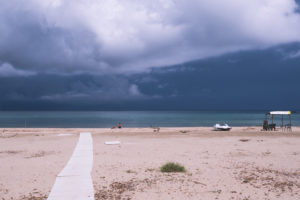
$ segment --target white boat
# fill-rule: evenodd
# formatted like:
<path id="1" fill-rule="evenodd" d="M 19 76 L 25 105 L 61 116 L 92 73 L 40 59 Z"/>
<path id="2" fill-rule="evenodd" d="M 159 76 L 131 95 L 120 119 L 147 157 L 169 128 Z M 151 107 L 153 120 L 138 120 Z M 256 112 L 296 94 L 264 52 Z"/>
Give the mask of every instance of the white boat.
<path id="1" fill-rule="evenodd" d="M 224 123 L 225 124 L 215 124 L 214 126 L 214 130 L 217 131 L 227 131 L 231 130 L 231 127 Z"/>

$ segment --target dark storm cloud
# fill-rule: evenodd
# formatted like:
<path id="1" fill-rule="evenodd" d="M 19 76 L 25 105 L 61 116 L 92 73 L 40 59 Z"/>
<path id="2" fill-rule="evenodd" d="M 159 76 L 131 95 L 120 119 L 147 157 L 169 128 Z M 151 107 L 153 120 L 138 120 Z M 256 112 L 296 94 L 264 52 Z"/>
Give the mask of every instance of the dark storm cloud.
<path id="1" fill-rule="evenodd" d="M 165 109 L 204 108 L 222 106 L 218 95 L 222 94 L 225 102 L 232 102 L 227 107 L 242 106 L 241 99 L 250 104 L 254 101 L 247 100 L 247 94 L 254 96 L 265 96 L 264 101 L 269 102 L 273 99 L 279 99 L 278 105 L 285 100 L 275 95 L 280 91 L 285 94 L 297 89 L 294 75 L 298 72 L 300 53 L 300 46 L 267 48 L 280 44 L 300 41 L 300 26 L 299 1 L 289 0 L 247 0 L 243 1 L 229 0 L 222 1 L 216 0 L 153 0 L 141 1 L 133 0 L 123 1 L 113 0 L 109 1 L 103 0 L 29 0 L 25 1 L 15 0 L 0 0 L 0 109 Z M 266 96 L 261 89 L 265 85 L 270 88 L 271 79 L 264 80 L 261 75 L 256 83 L 255 74 L 272 71 L 273 66 L 277 75 L 286 74 L 294 79 L 286 79 L 285 83 L 290 89 L 286 90 L 279 84 L 275 85 L 277 90 Z M 275 58 L 267 54 L 266 59 L 264 52 L 277 52 Z M 230 82 L 222 76 L 221 72 L 232 78 Z M 220 86 L 224 86 L 229 95 L 225 94 Z M 227 53 L 245 51 L 243 54 L 236 53 Z M 264 60 L 265 65 L 261 64 L 260 60 Z M 259 104 L 259 99 L 253 106 Z M 299 98 L 293 94 L 294 99 Z M 247 59 L 248 54 L 252 59 Z"/>
<path id="2" fill-rule="evenodd" d="M 158 69 L 154 69 L 151 73 L 137 76 L 133 79 L 135 84 L 139 85 L 140 91 L 150 96 L 153 95 L 161 96 L 161 98 L 156 100 L 158 106 L 161 105 L 160 109 L 200 109 L 215 110 L 245 109 L 256 110 L 263 109 L 267 110 L 272 109 L 283 109 L 300 110 L 300 105 L 299 101 L 300 97 L 299 89 L 300 81 L 299 77 L 300 71 L 300 55 L 290 57 L 300 50 L 300 43 L 291 43 L 293 44 L 282 45 L 272 48 L 264 50 L 255 50 L 229 54 L 214 58 L 205 59 L 186 63 L 170 67 Z M 152 77 L 151 81 L 144 81 L 145 77 Z"/>
<path id="3" fill-rule="evenodd" d="M 215 0 L 205 1 L 193 0 L 189 1 L 179 0 L 175 1 L 171 0 L 140 1 L 132 0 L 127 1 L 81 0 L 46 0 L 42 1 L 36 0 L 21 1 L 17 0 L 0 0 L 0 62 L 10 64 L 15 70 L 27 70 L 32 72 L 63 73 L 106 73 L 141 72 L 154 66 L 163 66 L 244 49 L 266 47 L 282 43 L 300 40 L 300 16 L 293 11 L 299 8 L 294 0 L 257 0 L 237 1 L 233 0 L 219 1 Z"/>
<path id="4" fill-rule="evenodd" d="M 142 99 L 147 97 L 141 94 L 137 85 L 128 82 L 128 80 L 123 77 L 107 76 L 101 76 L 83 75 L 85 74 L 71 76 L 49 75 L 43 74 L 45 75 L 33 75 L 29 77 L 22 76 L 16 77 L 2 77 L 0 80 L 0 88 L 2 99 L 9 100 L 38 100 L 36 101 L 44 100 L 58 102 L 65 102 L 70 100 L 77 101 L 103 102 L 106 101 L 118 101 L 134 99 Z"/>
<path id="5" fill-rule="evenodd" d="M 228 54 L 218 57 L 199 60 L 162 68 L 154 68 L 148 72 L 138 73 L 130 75 L 98 75 L 84 74 L 69 76 L 52 74 L 34 75 L 8 77 L 0 77 L 0 86 L 1 95 L 0 104 L 0 109 L 5 110 L 18 109 L 45 110 L 52 109 L 75 110 L 126 110 L 130 109 L 145 110 L 152 110 L 219 109 L 288 109 L 295 110 L 300 109 L 299 101 L 300 97 L 299 89 L 300 81 L 299 77 L 300 71 L 299 65 L 300 61 L 300 56 L 294 56 L 300 49 L 300 43 L 293 43 L 277 46 L 269 49 L 246 51 Z"/>

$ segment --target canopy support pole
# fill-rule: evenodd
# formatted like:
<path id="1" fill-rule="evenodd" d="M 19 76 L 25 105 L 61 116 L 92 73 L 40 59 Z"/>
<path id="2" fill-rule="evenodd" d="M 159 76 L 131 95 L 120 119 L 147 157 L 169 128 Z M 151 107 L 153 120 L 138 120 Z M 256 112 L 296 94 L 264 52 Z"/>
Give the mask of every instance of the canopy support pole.
<path id="1" fill-rule="evenodd" d="M 273 125 L 273 121 L 274 115 L 271 115 L 272 123 Z"/>
<path id="2" fill-rule="evenodd" d="M 292 131 L 291 116 L 291 115 L 290 113 L 289 117 L 290 125 L 289 123 L 290 128 L 290 131 Z"/>

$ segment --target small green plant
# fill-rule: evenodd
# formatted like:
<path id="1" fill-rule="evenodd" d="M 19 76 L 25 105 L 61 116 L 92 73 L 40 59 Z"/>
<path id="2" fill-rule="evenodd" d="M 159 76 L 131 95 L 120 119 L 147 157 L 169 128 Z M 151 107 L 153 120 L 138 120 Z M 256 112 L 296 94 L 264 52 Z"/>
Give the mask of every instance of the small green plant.
<path id="1" fill-rule="evenodd" d="M 171 162 L 169 162 L 165 164 L 161 167 L 160 171 L 161 169 L 161 172 L 186 172 L 185 168 L 183 168 L 185 167 L 177 163 Z"/>

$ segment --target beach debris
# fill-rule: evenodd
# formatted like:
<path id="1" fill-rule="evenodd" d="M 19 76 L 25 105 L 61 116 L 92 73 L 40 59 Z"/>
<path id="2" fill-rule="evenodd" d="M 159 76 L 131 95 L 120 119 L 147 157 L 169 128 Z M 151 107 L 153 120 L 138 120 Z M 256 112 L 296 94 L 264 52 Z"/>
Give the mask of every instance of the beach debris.
<path id="1" fill-rule="evenodd" d="M 280 195 L 284 192 L 288 192 L 293 195 L 296 195 L 300 190 L 300 183 L 299 181 L 300 175 L 299 171 L 281 171 L 268 168 L 252 167 L 246 166 L 248 167 L 244 166 L 240 172 L 237 178 L 238 179 L 240 180 L 242 184 L 248 184 L 255 188 L 263 188 L 269 192 L 273 192 L 278 195 Z"/>
<path id="2" fill-rule="evenodd" d="M 160 130 L 160 127 L 151 127 L 153 130 L 153 132 L 157 132 L 157 134 Z"/>
<path id="3" fill-rule="evenodd" d="M 105 144 L 108 145 L 117 145 L 121 143 L 120 141 L 105 141 Z"/>
<path id="4" fill-rule="evenodd" d="M 116 199 L 121 199 L 122 195 L 126 192 L 126 193 L 135 191 L 136 190 L 137 182 L 133 180 L 129 180 L 131 181 L 123 182 L 114 182 L 109 185 L 109 187 L 104 186 L 95 193 L 95 199 L 97 200 Z M 131 199 L 129 195 L 127 194 L 128 199 Z"/>
<path id="5" fill-rule="evenodd" d="M 148 168 L 144 171 L 147 172 L 153 172 L 157 169 L 153 168 Z"/>
<path id="6" fill-rule="evenodd" d="M 198 181 L 193 181 L 193 183 L 198 184 L 205 186 L 207 186 L 207 185 Z"/>
<path id="7" fill-rule="evenodd" d="M 247 142 L 251 140 L 249 139 L 240 139 L 239 141 L 243 142 Z"/>
<path id="8" fill-rule="evenodd" d="M 212 193 L 218 193 L 219 194 L 223 191 L 219 189 L 220 190 L 216 190 L 208 191 Z"/>
<path id="9" fill-rule="evenodd" d="M 191 131 L 186 130 L 182 130 L 179 132 L 183 133 L 187 133 Z"/>
<path id="10" fill-rule="evenodd" d="M 10 133 L 6 132 L 9 130 L 3 129 L 1 133 L 0 138 L 9 138 L 17 136 L 17 133 Z"/>
<path id="11" fill-rule="evenodd" d="M 272 153 L 269 151 L 265 151 L 267 152 L 262 152 L 262 155 L 265 156 L 270 155 Z"/>
<path id="12" fill-rule="evenodd" d="M 43 200 L 47 199 L 48 196 L 44 194 L 40 193 L 42 192 L 32 191 L 34 192 L 29 193 L 29 195 L 23 195 L 17 199 L 24 200 Z"/>
<path id="13" fill-rule="evenodd" d="M 122 176 L 120 179 L 115 179 L 110 182 L 106 182 L 109 180 L 102 180 L 100 184 L 95 186 L 95 200 L 101 200 L 112 199 L 119 200 L 137 199 L 137 196 L 134 196 L 138 193 L 146 193 L 150 190 L 155 189 L 164 192 L 169 192 L 171 191 L 167 188 L 171 188 L 175 191 L 180 191 L 181 193 L 190 194 L 189 198 L 185 198 L 188 199 L 195 197 L 194 199 L 199 199 L 195 196 L 199 193 L 193 194 L 195 187 L 207 188 L 207 184 L 200 182 L 199 178 L 194 178 L 190 176 L 186 173 L 161 173 L 155 169 L 146 170 L 144 171 L 148 171 L 147 177 L 143 178 L 138 178 L 141 176 L 135 176 L 132 178 L 124 181 Z M 179 193 L 170 193 L 170 198 L 165 199 L 172 199 Z"/>
<path id="14" fill-rule="evenodd" d="M 131 169 L 127 170 L 126 169 L 126 173 L 132 173 L 137 174 L 137 172 L 133 170 L 129 170 Z"/>
<path id="15" fill-rule="evenodd" d="M 12 150 L 8 150 L 6 151 L 0 151 L 0 154 L 17 154 L 23 152 L 23 151 Z"/>
<path id="16" fill-rule="evenodd" d="M 29 156 L 23 157 L 29 159 L 30 158 L 34 158 L 43 157 L 48 155 L 55 154 L 55 152 L 53 151 L 39 151 L 35 153 L 33 153 Z"/>
<path id="17" fill-rule="evenodd" d="M 144 178 L 146 179 L 140 180 L 132 179 L 128 181 L 120 182 L 116 181 L 112 183 L 107 187 L 108 186 L 103 186 L 99 189 L 96 189 L 95 196 L 95 200 L 119 199 L 132 199 L 132 197 L 136 191 L 139 191 L 144 192 L 145 189 L 149 188 L 154 184 L 156 184 L 156 180 L 152 179 Z"/>

